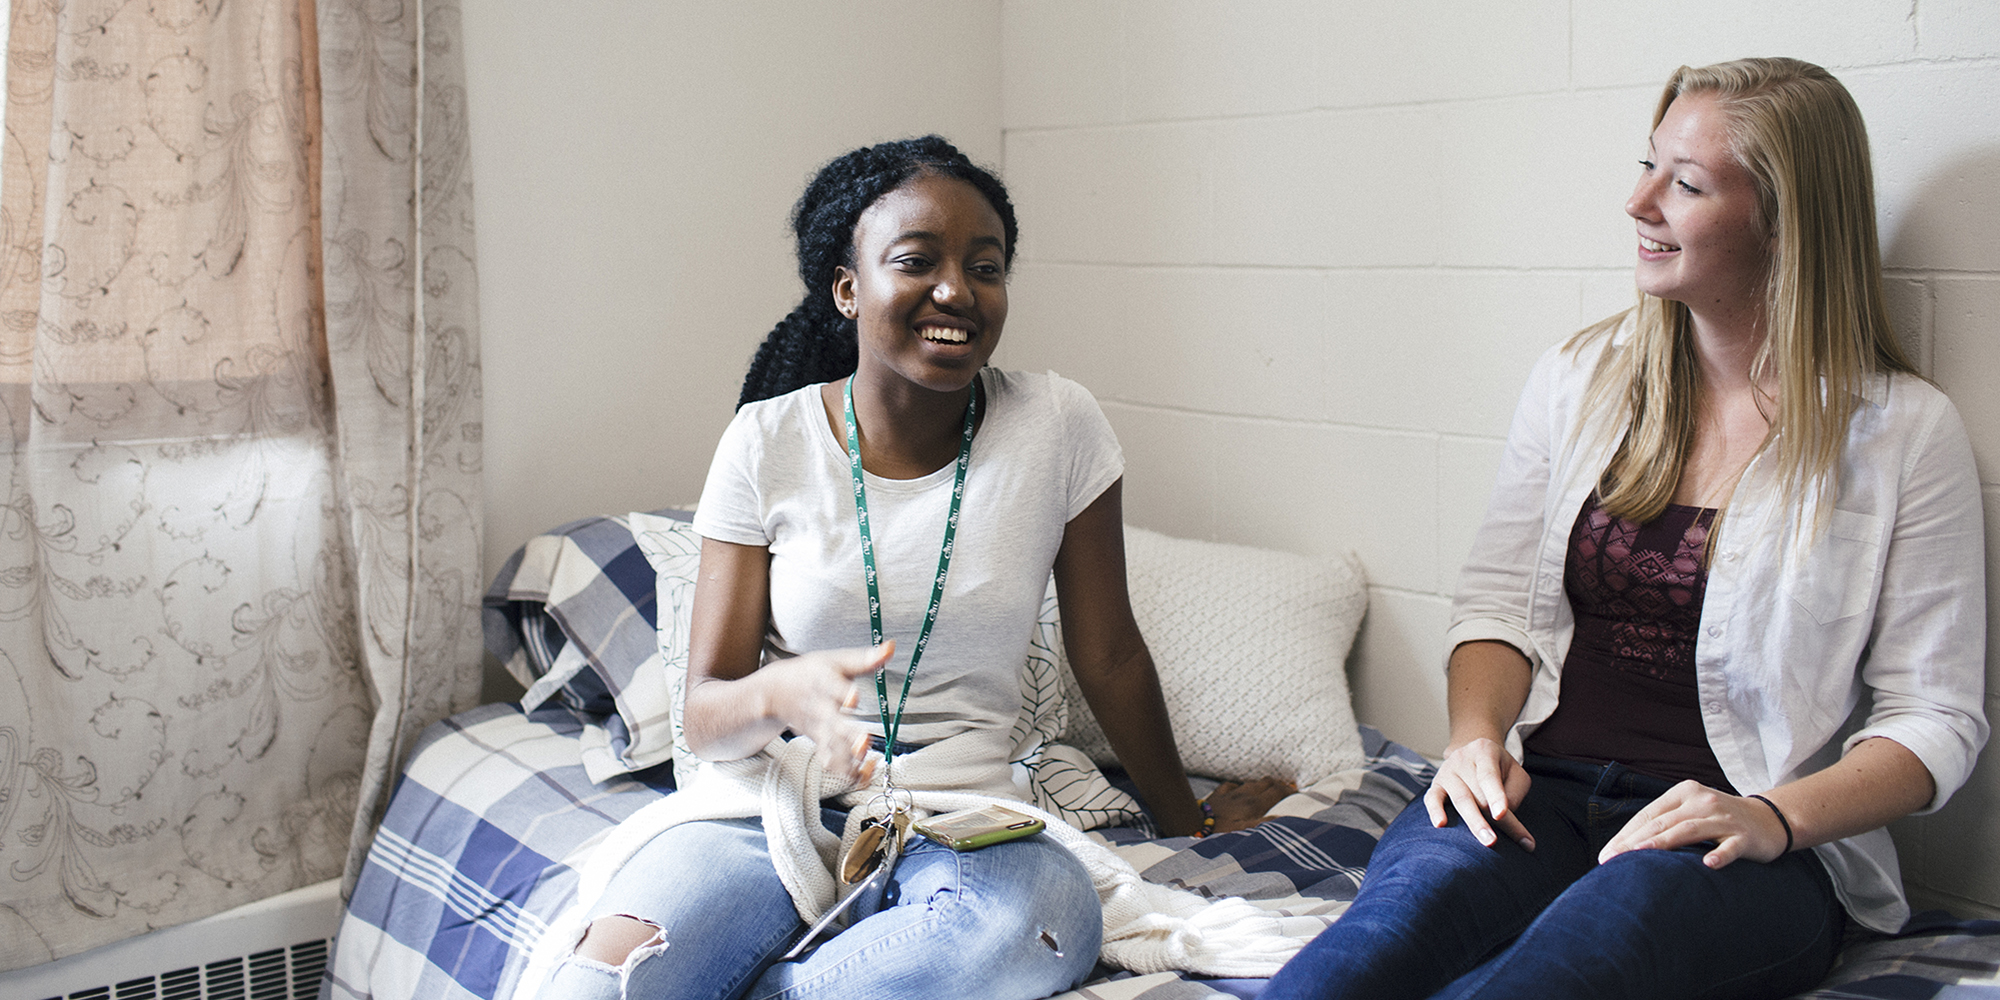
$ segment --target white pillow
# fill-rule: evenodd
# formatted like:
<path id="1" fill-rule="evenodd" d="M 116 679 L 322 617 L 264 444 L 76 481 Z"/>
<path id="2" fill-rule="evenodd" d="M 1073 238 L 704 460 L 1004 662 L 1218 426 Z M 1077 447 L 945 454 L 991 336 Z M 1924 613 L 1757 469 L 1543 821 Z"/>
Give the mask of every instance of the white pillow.
<path id="1" fill-rule="evenodd" d="M 1058 741 L 1070 724 L 1070 710 L 1064 682 L 1068 672 L 1060 665 L 1061 645 L 1056 594 L 1051 581 L 1045 595 L 1020 677 L 1023 708 L 1013 730 L 1015 745 L 1009 760 L 1022 772 L 1036 806 L 1059 817 L 1076 828 L 1086 830 L 1109 826 L 1151 826 L 1133 796 L 1110 784 L 1098 766 L 1081 751 Z"/>
<path id="2" fill-rule="evenodd" d="M 1155 662 L 1182 760 L 1189 773 L 1234 781 L 1274 775 L 1305 787 L 1330 774 L 1363 765 L 1364 757 L 1345 678 L 1345 660 L 1366 606 L 1366 576 L 1355 558 L 1323 559 L 1220 543 L 1177 539 L 1128 525 L 1125 530 L 1128 584 L 1136 619 Z M 1105 766 L 1117 761 L 1079 690 L 1064 656 L 1061 674 L 1073 704 L 1066 740 Z"/>
<path id="3" fill-rule="evenodd" d="M 649 765 L 674 759 L 677 775 L 690 774 L 695 759 L 685 743 L 682 726 L 690 622 L 702 540 L 689 522 L 644 512 L 630 512 L 625 518 L 637 544 L 656 574 L 656 625 L 658 640 L 658 662 L 648 661 L 635 677 L 630 709 L 620 715 L 643 721 L 628 722 L 630 746 L 625 757 Z"/>

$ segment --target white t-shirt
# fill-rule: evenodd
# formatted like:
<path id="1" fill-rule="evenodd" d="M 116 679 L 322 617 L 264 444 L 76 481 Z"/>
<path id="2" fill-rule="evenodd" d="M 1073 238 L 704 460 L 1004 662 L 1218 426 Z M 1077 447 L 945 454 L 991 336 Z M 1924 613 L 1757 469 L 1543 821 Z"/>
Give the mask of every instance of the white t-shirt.
<path id="1" fill-rule="evenodd" d="M 1123 474 L 1122 453 L 1108 422 L 1088 390 L 1058 375 L 1009 372 L 983 369 L 984 415 L 974 440 L 946 590 L 901 723 L 899 742 L 924 745 L 971 729 L 1011 729 L 1022 707 L 1019 676 L 1065 526 Z M 818 384 L 741 408 L 719 443 L 693 523 L 707 539 L 769 547 L 771 611 L 764 662 L 813 650 L 869 645 L 870 625 L 848 455 L 825 415 Z M 893 709 L 931 593 L 954 480 L 955 462 L 916 480 L 891 480 L 864 473 L 886 634 L 898 644 L 886 674 Z M 874 685 L 863 683 L 862 710 L 876 712 Z"/>

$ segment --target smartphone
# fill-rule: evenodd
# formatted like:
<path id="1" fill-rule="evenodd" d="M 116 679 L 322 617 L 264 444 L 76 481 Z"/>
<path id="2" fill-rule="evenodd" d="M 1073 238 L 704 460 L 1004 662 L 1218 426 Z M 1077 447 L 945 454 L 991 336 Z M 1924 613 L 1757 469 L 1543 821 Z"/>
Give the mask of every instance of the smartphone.
<path id="1" fill-rule="evenodd" d="M 1032 835 L 1045 829 L 1043 821 L 1016 810 L 999 805 L 989 805 L 937 815 L 916 823 L 913 828 L 925 837 L 959 851 L 971 851 L 997 843 Z"/>

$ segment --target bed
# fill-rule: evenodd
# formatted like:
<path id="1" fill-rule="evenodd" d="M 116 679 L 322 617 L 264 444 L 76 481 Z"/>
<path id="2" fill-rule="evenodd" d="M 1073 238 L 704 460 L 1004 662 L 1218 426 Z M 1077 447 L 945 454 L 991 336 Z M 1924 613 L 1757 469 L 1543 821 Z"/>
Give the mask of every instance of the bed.
<path id="1" fill-rule="evenodd" d="M 532 540 L 505 565 L 486 598 L 487 645 L 530 689 L 522 703 L 489 704 L 446 720 L 426 731 L 401 778 L 344 917 L 322 995 L 331 998 L 498 1000 L 514 996 L 534 945 L 575 896 L 578 869 L 615 823 L 673 791 L 675 630 L 684 629 L 698 545 L 678 511 L 579 520 Z M 1087 828 L 1150 881 L 1215 897 L 1240 897 L 1267 911 L 1294 935 L 1307 936 L 1335 920 L 1352 898 L 1383 826 L 1428 783 L 1432 767 L 1422 756 L 1345 716 L 1346 689 L 1338 667 L 1359 616 L 1354 594 L 1366 594 L 1357 568 L 1128 533 L 1135 606 L 1151 642 L 1166 649 L 1213 642 L 1215 627 L 1239 627 L 1238 614 L 1189 615 L 1188 580 L 1281 591 L 1244 596 L 1265 618 L 1246 627 L 1285 635 L 1273 658 L 1335 665 L 1273 687 L 1299 726 L 1215 750 L 1215 731 L 1241 732 L 1271 704 L 1229 703 L 1207 717 L 1174 717 L 1192 771 L 1229 775 L 1230 768 L 1299 775 L 1301 788 L 1257 828 L 1198 840 L 1154 837 L 1137 803 L 1094 766 L 1108 754 L 1086 713 L 1069 708 L 1052 598 L 1022 676 L 1025 701 L 1017 762 L 1036 774 L 1037 804 Z M 1958 921 L 1934 912 L 1915 917 L 1902 935 L 1854 937 L 1829 980 L 1806 997 L 2000 999 L 2000 921 Z M 1257 996 L 1263 980 L 1205 978 L 1184 973 L 1137 975 L 1100 965 L 1090 982 L 1065 998 L 1169 1000 Z M 1216 682 L 1156 651 L 1170 702 L 1215 702 Z M 1342 620 L 1325 635 L 1311 634 L 1328 617 Z M 1200 574 L 1177 571 L 1190 561 L 1203 563 Z"/>

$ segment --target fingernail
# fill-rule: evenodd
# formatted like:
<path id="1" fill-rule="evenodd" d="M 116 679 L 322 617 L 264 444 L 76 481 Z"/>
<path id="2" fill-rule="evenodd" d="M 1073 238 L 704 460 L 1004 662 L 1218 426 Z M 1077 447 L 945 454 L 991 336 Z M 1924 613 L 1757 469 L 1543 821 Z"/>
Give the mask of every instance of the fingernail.
<path id="1" fill-rule="evenodd" d="M 1534 841 L 1528 837 L 1521 837 L 1518 842 L 1524 850 L 1533 851 L 1535 846 Z"/>
<path id="2" fill-rule="evenodd" d="M 1478 838 L 1483 845 L 1492 846 L 1497 840 L 1496 836 L 1490 831 L 1482 831 Z"/>

